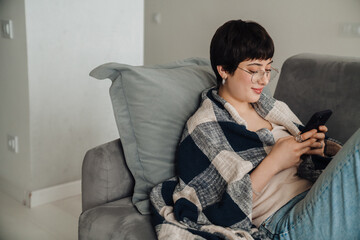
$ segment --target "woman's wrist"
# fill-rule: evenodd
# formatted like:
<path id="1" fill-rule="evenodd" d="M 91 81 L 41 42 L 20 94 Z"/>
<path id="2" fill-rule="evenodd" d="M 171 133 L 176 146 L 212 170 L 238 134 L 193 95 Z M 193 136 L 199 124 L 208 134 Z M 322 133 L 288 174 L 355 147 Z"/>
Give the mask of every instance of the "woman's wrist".
<path id="1" fill-rule="evenodd" d="M 271 154 L 267 155 L 262 162 L 264 164 L 262 164 L 263 166 L 261 167 L 265 168 L 266 171 L 273 176 L 277 174 L 277 173 L 281 171 L 281 170 L 278 165 L 273 162 L 276 162 L 272 160 L 272 155 Z"/>

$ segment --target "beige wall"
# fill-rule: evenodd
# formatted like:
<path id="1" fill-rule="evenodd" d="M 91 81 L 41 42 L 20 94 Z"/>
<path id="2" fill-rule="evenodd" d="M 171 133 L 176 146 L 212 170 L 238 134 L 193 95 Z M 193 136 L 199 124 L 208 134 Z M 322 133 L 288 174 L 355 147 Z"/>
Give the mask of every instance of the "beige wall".
<path id="1" fill-rule="evenodd" d="M 25 7 L 24 0 L 0 0 L 0 19 L 5 20 L 12 19 L 14 27 L 14 39 L 11 40 L 0 37 L 0 189 L 2 189 L 15 198 L 21 200 L 24 196 L 24 190 L 30 188 L 30 136 L 29 113 L 29 89 L 28 78 L 26 38 L 25 13 Z M 19 137 L 21 141 L 18 154 L 8 151 L 7 146 L 7 134 Z"/>
<path id="2" fill-rule="evenodd" d="M 88 75 L 91 70 L 101 64 L 108 62 L 119 62 L 137 65 L 143 64 L 143 0 L 78 0 L 74 1 L 58 0 L 25 0 L 26 12 L 30 100 L 30 126 L 31 144 L 32 190 L 39 189 L 71 181 L 79 180 L 81 176 L 81 165 L 85 152 L 91 148 L 119 137 L 114 117 L 109 94 L 110 80 L 99 81 Z"/>
<path id="3" fill-rule="evenodd" d="M 296 1 L 283 0 L 271 1 L 220 0 L 152 0 L 145 2 L 145 64 L 156 64 L 194 56 L 209 57 L 209 46 L 211 38 L 218 27 L 228 20 L 232 19 L 255 20 L 266 28 L 274 40 L 276 49 L 274 58 L 275 62 L 274 66 L 280 67 L 285 59 L 295 54 L 306 52 L 350 56 L 360 56 L 360 37 L 350 37 L 342 35 L 339 30 L 343 23 L 360 23 L 360 0 L 320 0 L 314 1 L 310 0 Z M 154 20 L 154 14 L 161 14 L 161 21 L 158 25 Z M 276 85 L 276 81 L 270 86 L 273 92 Z"/>
<path id="4" fill-rule="evenodd" d="M 100 81 L 87 76 L 92 69 L 106 62 L 119 62 L 136 65 L 143 65 L 143 51 L 144 7 L 143 0 L 78 0 L 74 1 L 60 0 L 0 0 L 0 19 L 12 19 L 14 28 L 14 39 L 10 40 L 0 37 L 0 189 L 22 202 L 25 198 L 24 193 L 81 179 L 81 164 L 86 151 L 91 148 L 119 137 L 109 95 L 110 80 Z M 19 153 L 13 153 L 7 150 L 7 134 L 18 136 L 19 142 Z"/>

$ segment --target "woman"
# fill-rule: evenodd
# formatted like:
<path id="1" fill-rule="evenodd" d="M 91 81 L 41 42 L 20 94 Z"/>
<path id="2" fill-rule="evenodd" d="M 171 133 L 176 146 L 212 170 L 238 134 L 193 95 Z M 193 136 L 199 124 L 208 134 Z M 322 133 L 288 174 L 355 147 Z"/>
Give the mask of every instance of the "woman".
<path id="1" fill-rule="evenodd" d="M 341 148 L 337 143 L 325 137 L 327 130 L 326 126 L 299 134 L 302 124 L 285 103 L 276 100 L 262 93 L 276 69 L 272 68 L 272 59 L 274 51 L 273 41 L 263 27 L 256 23 L 238 20 L 227 22 L 217 30 L 212 40 L 210 50 L 211 63 L 218 81 L 218 87 L 207 90 L 202 94 L 202 104 L 194 115 L 188 120 L 177 153 L 177 176 L 155 187 L 151 194 L 154 216 L 154 222 L 159 239 L 340 239 L 360 239 L 360 230 L 357 224 L 360 214 L 360 179 L 359 130 L 331 161 L 332 156 Z M 323 170 L 329 161 L 329 165 Z"/>

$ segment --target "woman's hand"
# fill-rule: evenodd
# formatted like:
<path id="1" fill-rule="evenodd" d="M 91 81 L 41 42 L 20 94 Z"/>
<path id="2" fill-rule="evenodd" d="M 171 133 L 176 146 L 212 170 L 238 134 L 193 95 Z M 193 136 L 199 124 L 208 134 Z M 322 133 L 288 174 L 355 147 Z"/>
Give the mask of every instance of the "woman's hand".
<path id="1" fill-rule="evenodd" d="M 285 137 L 278 140 L 271 151 L 267 157 L 273 164 L 276 172 L 279 172 L 288 168 L 295 166 L 299 164 L 301 160 L 300 161 L 300 156 L 311 151 L 311 147 L 315 144 L 318 138 L 315 138 L 315 136 L 322 137 L 317 135 L 317 130 L 313 128 L 313 130 L 306 132 L 301 135 L 303 142 L 297 142 L 293 136 Z"/>
<path id="2" fill-rule="evenodd" d="M 306 152 L 306 154 L 315 155 L 319 155 L 324 156 L 325 142 L 324 143 L 325 135 L 325 134 L 328 130 L 329 129 L 325 126 L 320 126 L 319 128 L 319 132 L 313 135 L 313 138 L 317 139 L 317 141 L 311 145 L 311 149 L 310 150 Z"/>
<path id="3" fill-rule="evenodd" d="M 277 141 L 271 151 L 268 155 L 255 169 L 250 175 L 252 183 L 253 192 L 253 196 L 254 200 L 257 196 L 257 192 L 261 192 L 262 190 L 267 184 L 274 175 L 281 171 L 291 167 L 296 166 L 300 163 L 300 156 L 311 150 L 311 146 L 318 140 L 312 137 L 317 133 L 317 130 L 312 130 L 302 134 L 301 135 L 303 142 L 297 142 L 293 136 L 282 138 Z"/>

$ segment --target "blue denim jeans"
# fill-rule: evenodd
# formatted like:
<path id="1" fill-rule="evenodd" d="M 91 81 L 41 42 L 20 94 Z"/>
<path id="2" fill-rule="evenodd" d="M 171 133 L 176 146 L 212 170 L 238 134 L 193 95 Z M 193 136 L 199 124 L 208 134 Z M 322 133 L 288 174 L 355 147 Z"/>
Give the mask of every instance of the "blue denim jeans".
<path id="1" fill-rule="evenodd" d="M 346 143 L 329 164 L 310 190 L 298 195 L 261 224 L 260 228 L 266 232 L 271 239 L 290 239 L 295 240 L 302 239 L 306 240 L 313 239 L 320 240 L 343 239 L 345 240 L 360 239 L 360 155 L 359 151 L 360 145 L 360 128 Z"/>

